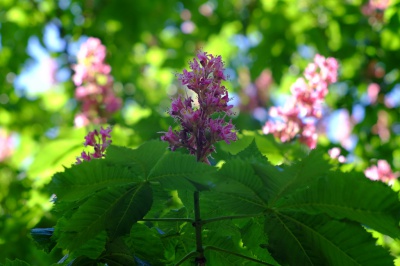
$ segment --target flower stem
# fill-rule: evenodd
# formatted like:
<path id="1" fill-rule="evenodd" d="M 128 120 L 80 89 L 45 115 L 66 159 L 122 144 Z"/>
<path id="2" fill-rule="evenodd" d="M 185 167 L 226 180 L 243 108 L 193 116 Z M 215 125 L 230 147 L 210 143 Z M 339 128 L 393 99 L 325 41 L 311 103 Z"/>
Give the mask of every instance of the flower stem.
<path id="1" fill-rule="evenodd" d="M 200 215 L 200 211 L 199 192 L 195 190 L 194 195 L 194 202 L 195 220 L 193 224 L 195 228 L 196 240 L 196 250 L 198 254 L 195 261 L 197 266 L 201 266 L 205 265 L 206 260 L 204 256 L 204 251 L 202 243 L 202 224 Z"/>

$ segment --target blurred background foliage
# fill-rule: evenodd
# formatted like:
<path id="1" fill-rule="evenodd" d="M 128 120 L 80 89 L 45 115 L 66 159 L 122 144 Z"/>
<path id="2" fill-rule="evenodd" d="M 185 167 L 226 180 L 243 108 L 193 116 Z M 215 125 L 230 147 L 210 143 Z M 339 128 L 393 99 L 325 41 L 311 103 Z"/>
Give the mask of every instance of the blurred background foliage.
<path id="1" fill-rule="evenodd" d="M 34 227 L 52 227 L 55 219 L 50 212 L 50 193 L 43 188 L 52 174 L 73 163 L 82 150 L 83 137 L 89 129 L 74 129 L 73 120 L 80 107 L 74 97 L 71 66 L 76 63 L 76 54 L 81 43 L 89 36 L 98 37 L 107 48 L 107 63 L 111 64 L 115 92 L 124 100 L 123 108 L 110 122 L 113 126 L 113 144 L 135 147 L 147 140 L 158 138 L 173 122 L 167 115 L 171 97 L 184 91 L 175 78 L 199 49 L 223 56 L 229 80 L 226 84 L 236 107 L 235 123 L 243 139 L 231 147 L 221 143 L 220 152 L 240 150 L 240 146 L 246 146 L 255 134 L 258 147 L 276 163 L 281 163 L 302 155 L 305 148 L 295 143 L 279 144 L 271 137 L 257 134 L 267 119 L 266 112 L 269 106 L 281 104 L 290 87 L 316 53 L 337 58 L 340 64 L 339 82 L 330 87 L 324 117 L 320 125 L 319 145 L 328 149 L 338 145 L 351 164 L 348 168 L 354 168 L 361 171 L 379 159 L 386 159 L 394 169 L 400 169 L 400 125 L 399 121 L 400 89 L 400 0 L 392 0 L 387 8 L 376 8 L 361 0 L 287 0 L 198 0 L 188 1 L 166 0 L 141 1 L 79 0 L 0 0 L 0 264 L 7 259 L 21 258 L 35 265 L 47 265 L 63 257 L 55 251 L 50 257 L 32 246 L 28 231 Z M 371 83 L 380 88 L 376 96 L 369 94 Z M 397 246 L 393 245 L 392 252 L 399 253 Z"/>

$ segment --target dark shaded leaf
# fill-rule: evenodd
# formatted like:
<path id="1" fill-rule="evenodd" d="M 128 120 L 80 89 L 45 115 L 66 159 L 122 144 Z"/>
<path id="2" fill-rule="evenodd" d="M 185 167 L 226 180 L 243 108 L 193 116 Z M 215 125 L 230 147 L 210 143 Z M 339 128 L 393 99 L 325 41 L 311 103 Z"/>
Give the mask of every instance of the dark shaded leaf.
<path id="1" fill-rule="evenodd" d="M 126 228 L 125 222 L 129 223 L 133 223 L 142 218 L 151 206 L 151 195 L 148 194 L 148 185 L 141 183 L 128 186 L 116 187 L 111 187 L 103 190 L 95 194 L 82 205 L 79 208 L 69 220 L 60 220 L 56 227 L 58 240 L 57 241 L 59 246 L 70 250 L 75 250 L 80 247 L 99 233 L 107 228 L 110 229 L 110 223 L 116 226 L 111 232 L 113 234 L 121 232 L 121 230 Z M 135 208 L 134 204 L 139 204 Z M 130 218 L 133 220 L 127 222 Z M 123 209 L 118 210 L 119 207 Z"/>
<path id="2" fill-rule="evenodd" d="M 226 162 L 218 172 L 218 176 L 212 189 L 212 191 L 202 193 L 202 212 L 207 214 L 208 218 L 212 214 L 222 213 L 226 214 L 261 214 L 267 207 L 267 197 L 265 189 L 263 187 L 263 183 L 259 177 L 255 175 L 253 169 L 249 163 L 237 159 Z"/>
<path id="3" fill-rule="evenodd" d="M 269 204 L 272 204 L 281 198 L 289 195 L 299 189 L 306 187 L 311 182 L 313 182 L 319 178 L 325 176 L 331 167 L 327 161 L 323 159 L 323 150 L 312 150 L 308 156 L 300 161 L 293 164 L 293 165 L 285 167 L 273 166 L 267 163 L 251 163 L 256 174 L 262 178 L 269 200 Z"/>
<path id="4" fill-rule="evenodd" d="M 361 173 L 352 173 L 332 172 L 326 177 L 319 180 L 305 189 L 300 190 L 289 197 L 281 200 L 275 207 L 282 211 L 290 210 L 293 211 L 300 211 L 312 215 L 325 213 L 336 219 L 342 219 L 346 218 L 360 223 L 395 238 L 400 238 L 400 228 L 398 224 L 400 213 L 400 204 L 397 194 L 388 186 L 380 182 L 374 182 L 368 179 Z"/>
<path id="5" fill-rule="evenodd" d="M 269 250 L 276 260 L 283 264 L 298 265 L 393 265 L 393 260 L 383 248 L 375 244 L 375 239 L 361 227 L 358 224 L 346 221 L 339 221 L 331 219 L 327 216 L 321 215 L 310 216 L 296 213 L 274 213 L 266 217 L 265 226 L 266 233 L 269 237 Z"/>
<path id="6" fill-rule="evenodd" d="M 3 266 L 27 266 L 31 265 L 26 262 L 18 259 L 17 259 L 10 261 L 12 260 L 6 259 L 5 264 L 0 264 Z"/>
<path id="7" fill-rule="evenodd" d="M 132 186 L 125 193 L 123 193 L 116 203 L 112 207 L 112 208 L 107 215 L 107 227 L 107 232 L 109 236 L 113 238 L 124 235 L 129 233 L 133 224 L 135 224 L 138 220 L 142 219 L 151 208 L 153 199 L 152 190 L 148 183 L 143 183 Z"/>
<path id="8" fill-rule="evenodd" d="M 127 245 L 136 257 L 138 257 L 140 260 L 147 261 L 152 265 L 165 265 L 165 261 L 164 248 L 163 244 L 160 238 L 161 237 L 160 233 L 153 229 L 148 228 L 146 225 L 140 224 L 133 224 L 130 234 L 124 239 Z"/>
<path id="9" fill-rule="evenodd" d="M 174 190 L 207 190 L 212 183 L 216 169 L 203 163 L 197 162 L 194 156 L 171 152 L 166 154 L 162 157 L 151 171 L 147 179 L 149 182 L 160 182 L 164 188 Z"/>

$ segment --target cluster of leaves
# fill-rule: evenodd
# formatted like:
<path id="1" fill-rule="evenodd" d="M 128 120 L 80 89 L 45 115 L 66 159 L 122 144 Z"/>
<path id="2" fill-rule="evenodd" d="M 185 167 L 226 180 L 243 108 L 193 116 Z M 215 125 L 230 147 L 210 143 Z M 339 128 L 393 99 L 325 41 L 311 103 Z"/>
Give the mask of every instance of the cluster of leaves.
<path id="1" fill-rule="evenodd" d="M 224 163 L 219 167 L 211 166 L 197 162 L 193 156 L 176 152 L 167 151 L 167 144 L 157 141 L 150 141 L 135 149 L 117 146 L 109 146 L 105 159 L 94 160 L 75 165 L 53 176 L 49 189 L 57 195 L 54 210 L 59 218 L 55 228 L 34 229 L 32 233 L 35 240 L 47 251 L 58 248 L 69 251 L 63 265 L 96 265 L 100 263 L 111 265 L 186 265 L 197 256 L 196 242 L 199 236 L 195 226 L 200 226 L 207 265 L 393 265 L 393 259 L 383 247 L 375 245 L 376 241 L 366 229 L 374 229 L 393 238 L 400 238 L 400 229 L 398 225 L 400 204 L 396 193 L 383 183 L 370 181 L 361 174 L 354 172 L 345 173 L 334 169 L 319 150 L 313 150 L 305 157 L 289 165 L 274 166 L 262 155 L 254 141 L 245 149 L 234 155 L 225 152 Z M 196 205 L 192 197 L 195 191 L 200 193 L 201 220 L 195 220 Z"/>

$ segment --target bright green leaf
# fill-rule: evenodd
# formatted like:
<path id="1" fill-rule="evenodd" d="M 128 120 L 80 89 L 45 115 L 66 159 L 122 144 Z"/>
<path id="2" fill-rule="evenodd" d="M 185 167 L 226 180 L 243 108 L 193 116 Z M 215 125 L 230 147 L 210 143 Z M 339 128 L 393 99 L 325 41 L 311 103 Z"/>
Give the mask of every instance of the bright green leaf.
<path id="1" fill-rule="evenodd" d="M 143 175 L 142 177 L 133 166 L 118 166 L 101 159 L 96 159 L 86 162 L 86 161 L 67 169 L 63 172 L 54 174 L 51 182 L 48 187 L 51 192 L 56 194 L 58 199 L 64 201 L 75 201 L 89 196 L 99 190 L 105 188 L 112 186 L 128 184 L 144 180 L 143 179 Z"/>
<path id="2" fill-rule="evenodd" d="M 287 198 L 283 198 L 275 207 L 282 211 L 297 211 L 306 213 L 312 215 L 323 213 L 327 214 L 336 219 L 349 219 L 355 221 L 395 238 L 400 238 L 400 228 L 398 224 L 400 204 L 397 194 L 388 186 L 380 182 L 374 182 L 367 179 L 363 174 L 351 173 L 331 172 L 328 176 L 309 186 L 305 189 L 300 190 Z"/>

